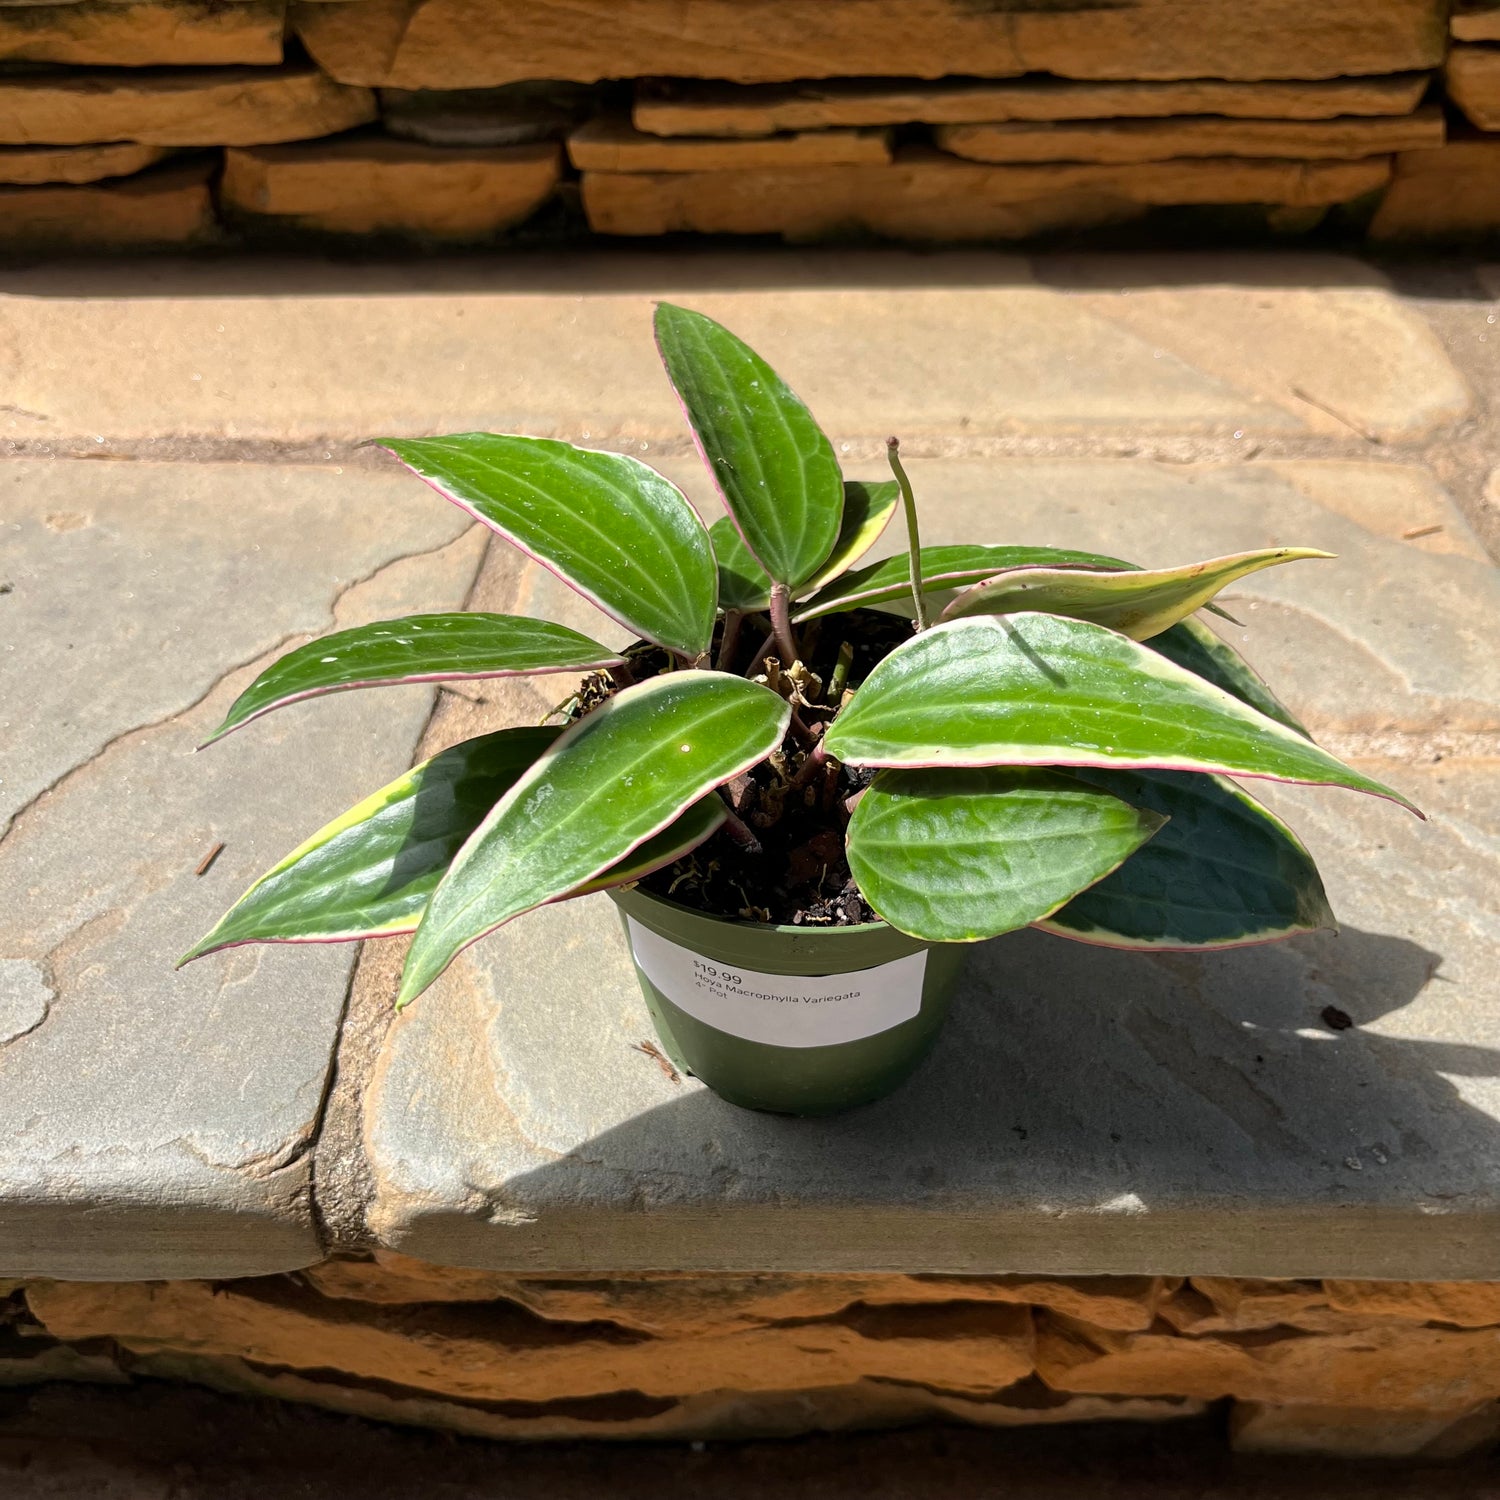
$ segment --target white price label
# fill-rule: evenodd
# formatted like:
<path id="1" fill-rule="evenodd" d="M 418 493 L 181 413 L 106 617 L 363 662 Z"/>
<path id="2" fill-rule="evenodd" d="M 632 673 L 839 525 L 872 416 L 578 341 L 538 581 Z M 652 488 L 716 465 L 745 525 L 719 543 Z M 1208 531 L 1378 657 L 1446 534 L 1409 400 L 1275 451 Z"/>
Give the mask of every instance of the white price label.
<path id="1" fill-rule="evenodd" d="M 927 955 L 924 951 L 861 971 L 816 977 L 771 974 L 711 961 L 661 936 L 630 917 L 629 926 L 635 961 L 652 984 L 677 1007 L 708 1025 L 746 1040 L 786 1047 L 816 1047 L 848 1042 L 878 1034 L 915 1017 L 920 1011 Z"/>

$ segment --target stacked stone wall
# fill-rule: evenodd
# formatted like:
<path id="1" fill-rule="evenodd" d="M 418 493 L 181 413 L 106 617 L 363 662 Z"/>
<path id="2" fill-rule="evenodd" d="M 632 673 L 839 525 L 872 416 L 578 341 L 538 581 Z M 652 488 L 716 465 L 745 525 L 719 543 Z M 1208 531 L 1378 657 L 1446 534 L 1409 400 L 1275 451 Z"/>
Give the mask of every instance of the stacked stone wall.
<path id="1" fill-rule="evenodd" d="M 797 242 L 855 235 L 933 242 L 1013 240 L 1165 219 L 1165 231 L 1371 234 L 1382 240 L 1482 236 L 1500 227 L 1500 76 L 1500 4 L 1430 0 L 1120 0 L 1094 7 L 980 5 L 950 0 L 452 0 L 0 0 L 0 250 L 169 245 L 360 236 L 434 243 L 481 243 L 573 233 L 637 237 L 678 233 L 772 235 Z"/>
<path id="2" fill-rule="evenodd" d="M 45 1380 L 186 1380 L 238 1393 L 297 1401 L 371 1418 L 507 1439 L 744 1438 L 941 1420 L 993 1427 L 1108 1421 L 1161 1422 L 1218 1413 L 1240 1451 L 1449 1459 L 1492 1446 L 1500 1435 L 1500 1284 L 1233 1280 L 1224 1278 L 718 1274 L 668 1273 L 610 1278 L 447 1270 L 383 1252 L 371 1260 L 335 1259 L 298 1274 L 228 1282 L 31 1282 L 0 1285 L 0 1385 Z"/>

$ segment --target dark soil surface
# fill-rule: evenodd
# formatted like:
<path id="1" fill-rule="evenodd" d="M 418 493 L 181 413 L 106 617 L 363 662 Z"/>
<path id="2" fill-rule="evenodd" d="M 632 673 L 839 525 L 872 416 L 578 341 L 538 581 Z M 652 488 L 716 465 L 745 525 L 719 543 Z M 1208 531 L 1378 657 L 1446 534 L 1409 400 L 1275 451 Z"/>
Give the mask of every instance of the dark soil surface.
<path id="1" fill-rule="evenodd" d="M 771 657 L 758 677 L 790 699 L 807 735 L 792 732 L 773 756 L 723 789 L 734 813 L 758 843 L 754 849 L 724 829 L 686 857 L 642 880 L 642 888 L 692 909 L 720 916 L 787 925 L 842 926 L 878 920 L 850 873 L 844 847 L 850 800 L 866 787 L 873 774 L 822 760 L 814 749 L 835 714 L 835 672 L 842 646 L 848 648 L 847 682 L 840 695 L 857 686 L 883 657 L 913 634 L 910 621 L 900 616 L 860 609 L 815 620 L 799 631 L 807 671 L 791 679 Z M 747 620 L 734 653 L 733 668 L 742 673 L 752 664 L 766 635 L 763 622 Z M 637 681 L 656 675 L 666 664 L 665 653 L 651 648 L 631 655 L 631 667 Z M 586 686 L 583 697 L 586 708 L 612 691 L 603 673 Z"/>

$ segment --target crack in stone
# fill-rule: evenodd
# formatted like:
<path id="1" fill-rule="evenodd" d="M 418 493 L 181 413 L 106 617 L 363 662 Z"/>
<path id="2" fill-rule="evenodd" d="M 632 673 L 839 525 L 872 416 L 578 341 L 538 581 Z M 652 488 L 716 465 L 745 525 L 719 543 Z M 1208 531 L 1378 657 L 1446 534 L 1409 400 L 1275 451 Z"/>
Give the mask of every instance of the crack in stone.
<path id="1" fill-rule="evenodd" d="M 394 1014 L 386 999 L 381 976 L 394 953 L 387 944 L 360 943 L 358 958 L 352 967 L 337 1026 L 333 1054 L 309 1137 L 309 1203 L 313 1230 L 324 1249 L 367 1248 L 377 1243 L 366 1218 L 377 1193 L 364 1140 L 364 1107 Z M 497 539 L 481 526 L 487 538 L 460 608 L 469 611 L 478 601 L 491 560 L 497 555 Z M 436 724 L 443 717 L 444 701 L 435 694 L 433 707 L 413 746 L 412 762 L 433 752 L 430 741 Z M 476 530 L 471 526 L 446 546 L 461 546 Z"/>
<path id="2" fill-rule="evenodd" d="M 216 1171 L 226 1171 L 262 1182 L 271 1182 L 280 1177 L 299 1172 L 311 1153 L 315 1143 L 311 1130 L 303 1132 L 275 1148 L 230 1160 L 221 1160 L 191 1136 L 177 1136 L 164 1143 L 167 1149 L 179 1148 L 198 1161 Z"/>
<path id="3" fill-rule="evenodd" d="M 0 847 L 16 831 L 18 826 L 41 802 L 74 778 L 94 766 L 126 740 L 164 728 L 193 712 L 218 690 L 226 679 L 270 654 L 279 652 L 301 636 L 303 632 L 293 632 L 267 647 L 257 649 L 255 653 L 225 669 L 195 700 L 183 707 L 174 709 L 155 720 L 119 731 L 83 760 L 68 768 L 30 798 L 12 814 L 0 832 Z"/>
<path id="4" fill-rule="evenodd" d="M 202 693 L 189 703 L 154 720 L 119 731 L 82 761 L 65 770 L 18 808 L 0 828 L 0 846 L 4 845 L 24 818 L 43 801 L 75 777 L 95 766 L 126 740 L 163 729 L 195 712 L 231 677 L 269 656 L 281 654 L 295 641 L 316 638 L 316 633 L 299 630 L 287 634 L 224 669 Z M 471 526 L 459 535 L 434 546 L 415 550 L 384 560 L 366 572 L 338 586 L 327 604 L 328 623 L 334 624 L 339 606 L 351 592 L 378 579 L 390 569 L 402 564 L 438 554 L 464 541 L 473 532 Z"/>

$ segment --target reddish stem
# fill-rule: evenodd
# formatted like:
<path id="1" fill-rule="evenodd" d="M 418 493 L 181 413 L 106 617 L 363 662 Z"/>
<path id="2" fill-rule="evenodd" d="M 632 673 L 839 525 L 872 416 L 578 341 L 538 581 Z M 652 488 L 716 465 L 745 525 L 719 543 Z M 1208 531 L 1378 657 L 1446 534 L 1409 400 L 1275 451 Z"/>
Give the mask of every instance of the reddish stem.
<path id="1" fill-rule="evenodd" d="M 790 598 L 788 585 L 780 583 L 773 583 L 770 595 L 770 615 L 773 637 L 778 651 L 782 657 L 783 666 L 789 668 L 800 658 L 800 652 L 791 628 L 789 609 Z"/>
<path id="2" fill-rule="evenodd" d="M 748 678 L 752 678 L 761 669 L 766 657 L 775 644 L 775 637 L 773 633 L 766 636 L 753 655 L 744 675 Z"/>
<path id="3" fill-rule="evenodd" d="M 727 671 L 731 669 L 734 653 L 738 644 L 744 617 L 742 612 L 735 610 L 726 610 L 725 619 L 716 669 L 720 671 Z"/>
<path id="4" fill-rule="evenodd" d="M 757 855 L 763 852 L 763 846 L 752 830 L 731 810 L 726 807 L 726 818 L 723 828 L 732 840 L 743 847 L 748 854 Z"/>
<path id="5" fill-rule="evenodd" d="M 828 755 L 820 738 L 813 746 L 803 764 L 791 784 L 794 789 L 800 788 L 810 782 L 828 762 Z"/>

